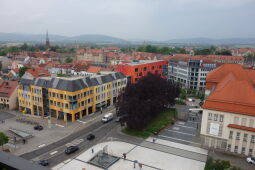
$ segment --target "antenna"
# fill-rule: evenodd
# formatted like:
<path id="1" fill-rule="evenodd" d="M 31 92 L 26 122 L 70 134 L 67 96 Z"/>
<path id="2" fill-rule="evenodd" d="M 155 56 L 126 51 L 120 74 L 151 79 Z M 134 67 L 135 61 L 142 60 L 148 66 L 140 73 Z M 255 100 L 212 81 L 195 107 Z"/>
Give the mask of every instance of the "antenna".
<path id="1" fill-rule="evenodd" d="M 46 44 L 45 44 L 48 48 L 50 45 L 50 43 L 48 33 L 48 29 L 46 32 Z"/>

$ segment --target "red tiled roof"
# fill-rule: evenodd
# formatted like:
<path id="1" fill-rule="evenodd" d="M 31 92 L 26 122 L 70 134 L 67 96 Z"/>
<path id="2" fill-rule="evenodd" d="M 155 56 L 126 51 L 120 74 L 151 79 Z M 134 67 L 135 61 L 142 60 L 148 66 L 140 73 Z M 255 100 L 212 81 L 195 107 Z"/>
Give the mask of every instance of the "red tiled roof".
<path id="1" fill-rule="evenodd" d="M 255 132 L 255 128 L 243 126 L 238 125 L 234 124 L 229 124 L 228 127 L 237 129 L 244 130 L 248 131 Z"/>
<path id="2" fill-rule="evenodd" d="M 94 66 L 90 66 L 87 71 L 87 72 L 96 73 L 100 71 L 101 71 L 102 68 L 100 67 Z"/>
<path id="3" fill-rule="evenodd" d="M 241 66 L 243 65 L 235 64 L 225 64 L 221 66 L 208 73 L 206 79 L 206 84 L 209 83 L 217 83 L 221 81 L 230 73 L 232 73 L 238 81 L 239 80 L 245 80 L 255 85 L 255 70 L 249 69 L 245 69 Z M 208 87 L 206 86 L 206 88 L 210 88 Z"/>
<path id="4" fill-rule="evenodd" d="M 255 82 L 255 70 L 243 69 L 241 65 L 237 64 L 225 64 L 221 66 L 207 74 L 206 88 L 210 88 L 212 91 L 210 97 L 209 95 L 202 107 L 205 109 L 215 110 L 234 113 L 237 114 L 242 114 L 246 115 L 255 116 L 255 92 L 254 88 Z"/>
<path id="5" fill-rule="evenodd" d="M 18 85 L 18 82 L 16 81 L 8 81 L 4 80 L 6 81 L 1 82 L 0 87 L 0 97 L 10 97 L 11 95 L 15 90 Z"/>
<path id="6" fill-rule="evenodd" d="M 32 68 L 27 70 L 26 72 L 30 73 L 32 76 L 36 78 L 41 77 L 46 77 L 50 76 L 50 73 L 43 68 L 41 67 L 34 67 Z"/>

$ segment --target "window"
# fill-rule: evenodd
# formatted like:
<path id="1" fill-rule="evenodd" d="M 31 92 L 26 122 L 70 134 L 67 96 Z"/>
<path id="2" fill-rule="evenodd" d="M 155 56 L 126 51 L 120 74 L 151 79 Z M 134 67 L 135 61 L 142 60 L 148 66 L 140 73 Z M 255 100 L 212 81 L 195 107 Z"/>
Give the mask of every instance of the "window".
<path id="1" fill-rule="evenodd" d="M 249 127 L 253 127 L 254 123 L 254 119 L 250 119 L 249 122 Z"/>
<path id="2" fill-rule="evenodd" d="M 238 126 L 239 122 L 239 117 L 234 117 L 234 124 L 237 124 Z"/>
<path id="3" fill-rule="evenodd" d="M 242 147 L 242 152 L 240 153 L 245 154 L 245 147 Z"/>
<path id="4" fill-rule="evenodd" d="M 246 118 L 242 118 L 241 124 L 242 126 L 246 126 L 246 121 L 247 119 Z"/>
<path id="5" fill-rule="evenodd" d="M 245 141 L 246 143 L 247 139 L 248 134 L 244 134 L 243 141 Z"/>
<path id="6" fill-rule="evenodd" d="M 214 121 L 217 121 L 218 119 L 218 114 L 214 114 Z"/>
<path id="7" fill-rule="evenodd" d="M 208 120 L 212 120 L 212 113 L 209 113 Z"/>
<path id="8" fill-rule="evenodd" d="M 138 68 L 135 68 L 135 72 L 138 72 Z"/>
<path id="9" fill-rule="evenodd" d="M 235 146 L 234 152 L 237 153 L 238 151 L 238 146 Z"/>
<path id="10" fill-rule="evenodd" d="M 148 70 L 146 69 L 148 68 L 144 67 L 144 71 Z"/>
<path id="11" fill-rule="evenodd" d="M 253 149 L 249 149 L 249 151 L 248 155 L 251 156 L 253 151 Z"/>
<path id="12" fill-rule="evenodd" d="M 231 144 L 228 144 L 227 146 L 227 150 L 230 151 L 231 149 Z"/>
<path id="13" fill-rule="evenodd" d="M 251 138 L 251 143 L 255 143 L 255 135 L 252 135 Z"/>
<path id="14" fill-rule="evenodd" d="M 55 93 L 53 91 L 52 96 L 53 97 L 55 97 Z"/>
<path id="15" fill-rule="evenodd" d="M 229 139 L 232 139 L 233 137 L 233 131 L 230 131 L 229 135 Z"/>
<path id="16" fill-rule="evenodd" d="M 237 132 L 236 136 L 236 140 L 240 140 L 240 132 Z"/>
<path id="17" fill-rule="evenodd" d="M 152 66 L 152 70 L 154 70 L 154 66 Z"/>
<path id="18" fill-rule="evenodd" d="M 224 115 L 220 115 L 220 122 L 223 122 L 224 118 Z"/>

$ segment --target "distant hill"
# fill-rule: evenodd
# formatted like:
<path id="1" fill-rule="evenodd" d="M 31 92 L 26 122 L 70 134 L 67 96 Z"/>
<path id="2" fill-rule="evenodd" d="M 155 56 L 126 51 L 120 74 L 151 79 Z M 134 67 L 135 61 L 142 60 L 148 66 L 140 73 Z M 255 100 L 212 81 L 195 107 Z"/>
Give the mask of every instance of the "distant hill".
<path id="1" fill-rule="evenodd" d="M 120 43 L 127 42 L 124 40 L 119 38 L 103 35 L 82 35 L 69 37 L 67 36 L 53 35 L 49 35 L 50 41 L 53 42 L 73 42 L 75 41 L 81 43 Z M 45 34 L 33 34 L 13 33 L 0 33 L 0 43 L 1 41 L 4 42 L 45 42 Z"/>
<path id="2" fill-rule="evenodd" d="M 192 38 L 188 39 L 174 39 L 167 41 L 164 42 L 169 43 L 173 43 L 190 44 L 205 44 L 220 45 L 224 45 L 245 44 L 255 44 L 255 38 L 233 38 L 221 39 L 203 38 Z"/>

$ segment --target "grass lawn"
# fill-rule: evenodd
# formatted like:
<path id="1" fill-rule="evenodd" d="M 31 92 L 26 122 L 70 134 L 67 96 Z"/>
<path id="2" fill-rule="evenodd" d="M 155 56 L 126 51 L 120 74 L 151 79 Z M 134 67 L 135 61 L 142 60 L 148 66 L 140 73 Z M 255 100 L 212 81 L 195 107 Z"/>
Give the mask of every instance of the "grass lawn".
<path id="1" fill-rule="evenodd" d="M 147 125 L 144 129 L 140 131 L 126 128 L 127 129 L 122 130 L 122 132 L 127 134 L 133 136 L 139 137 L 146 138 L 153 134 L 155 132 L 159 131 L 167 126 L 172 122 L 172 118 L 174 118 L 176 113 L 175 109 L 167 109 L 165 110 Z"/>

